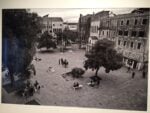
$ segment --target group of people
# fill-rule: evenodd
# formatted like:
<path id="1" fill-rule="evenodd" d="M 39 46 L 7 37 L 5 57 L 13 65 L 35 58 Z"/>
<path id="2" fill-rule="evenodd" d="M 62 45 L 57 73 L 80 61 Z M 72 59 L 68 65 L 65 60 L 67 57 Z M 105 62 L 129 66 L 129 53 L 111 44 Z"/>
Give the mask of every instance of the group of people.
<path id="1" fill-rule="evenodd" d="M 98 80 L 99 79 L 95 80 L 97 79 L 94 80 L 90 79 L 92 80 L 88 83 L 86 84 L 92 87 L 97 86 L 101 85 L 100 84 L 100 79 Z M 79 82 L 74 82 L 73 87 L 75 89 L 80 89 L 84 86 L 78 83 Z"/>
<path id="2" fill-rule="evenodd" d="M 37 79 L 33 85 L 30 81 L 27 81 L 26 85 L 25 83 L 25 87 L 22 94 L 23 97 L 27 98 L 34 95 L 35 92 L 39 91 L 41 87 L 38 82 Z"/>
<path id="3" fill-rule="evenodd" d="M 93 80 L 92 80 L 88 83 L 87 84 L 92 87 L 97 86 L 99 86 L 100 82 L 100 80 L 95 81 Z"/>
<path id="4" fill-rule="evenodd" d="M 144 70 L 142 73 L 142 77 L 145 78 L 146 78 L 146 72 Z M 135 73 L 133 69 L 132 72 L 132 80 L 135 76 Z M 129 67 L 128 66 L 127 73 L 130 72 L 131 72 L 131 68 Z"/>
<path id="5" fill-rule="evenodd" d="M 68 67 L 69 63 L 66 59 L 61 58 L 60 60 L 59 58 L 59 65 L 61 65 L 65 67 L 65 68 Z"/>
<path id="6" fill-rule="evenodd" d="M 38 61 L 36 62 L 43 60 L 41 58 L 35 57 L 35 59 L 33 60 Z"/>

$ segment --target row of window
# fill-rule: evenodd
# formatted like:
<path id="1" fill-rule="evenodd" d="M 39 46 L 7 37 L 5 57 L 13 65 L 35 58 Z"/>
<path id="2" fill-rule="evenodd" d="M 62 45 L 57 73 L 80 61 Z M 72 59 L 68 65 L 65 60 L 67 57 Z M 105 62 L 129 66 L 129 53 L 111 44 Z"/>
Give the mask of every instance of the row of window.
<path id="1" fill-rule="evenodd" d="M 145 32 L 143 31 L 131 31 L 131 32 L 130 36 L 134 37 L 138 36 L 139 37 L 145 37 Z M 118 35 L 123 36 L 129 36 L 129 31 L 123 31 L 119 30 L 118 33 Z"/>
<path id="2" fill-rule="evenodd" d="M 141 44 L 140 41 L 137 45 L 137 49 L 140 49 L 141 48 Z M 134 45 L 134 42 L 130 42 L 130 45 L 129 45 L 132 49 Z M 124 47 L 126 47 L 127 43 L 127 41 L 124 41 L 123 44 Z M 121 45 L 121 40 L 118 40 L 118 45 Z"/>
<path id="3" fill-rule="evenodd" d="M 101 33 L 101 35 L 105 35 L 103 30 Z M 109 33 L 107 30 L 107 35 L 108 37 Z"/>
<path id="4" fill-rule="evenodd" d="M 96 33 L 98 32 L 98 28 L 100 27 L 97 26 L 91 26 L 91 32 Z"/>
<path id="5" fill-rule="evenodd" d="M 53 29 L 53 32 L 62 32 L 62 29 Z"/>
<path id="6" fill-rule="evenodd" d="M 55 26 L 55 24 L 52 25 Z M 62 24 L 59 25 L 62 26 Z M 57 26 L 58 26 L 58 25 L 57 24 Z"/>
<path id="7" fill-rule="evenodd" d="M 130 23 L 130 20 L 123 21 L 123 19 L 120 23 L 120 25 L 130 25 L 131 21 Z M 143 19 L 141 23 L 142 25 L 146 25 L 148 23 L 148 19 Z M 134 21 L 134 25 L 137 25 L 138 23 L 138 19 L 135 19 Z"/>
<path id="8" fill-rule="evenodd" d="M 52 28 L 52 25 L 48 25 L 44 25 L 44 27 L 51 28 Z M 54 27 L 56 25 L 54 24 L 53 24 Z M 59 25 L 62 26 L 62 24 Z M 57 24 L 57 26 L 58 26 L 58 25 Z"/>

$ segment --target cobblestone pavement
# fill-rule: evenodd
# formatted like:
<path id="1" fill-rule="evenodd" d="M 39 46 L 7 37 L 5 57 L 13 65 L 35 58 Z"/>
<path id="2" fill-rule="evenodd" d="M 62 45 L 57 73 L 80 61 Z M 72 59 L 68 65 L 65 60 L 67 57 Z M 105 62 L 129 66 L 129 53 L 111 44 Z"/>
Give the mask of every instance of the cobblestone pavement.
<path id="1" fill-rule="evenodd" d="M 43 87 L 41 89 L 39 94 L 35 94 L 34 97 L 41 105 L 64 106 L 86 107 L 112 109 L 138 110 L 146 110 L 147 96 L 147 79 L 143 79 L 142 76 L 141 72 L 137 71 L 136 72 L 135 77 L 133 80 L 131 77 L 131 73 L 126 73 L 127 69 L 124 67 L 116 71 L 111 72 L 107 74 L 105 72 L 103 68 L 100 69 L 98 74 L 102 79 L 102 80 L 99 87 L 91 87 L 86 84 L 89 82 L 89 77 L 93 76 L 95 72 L 94 72 L 90 70 L 86 71 L 82 78 L 80 79 L 74 79 L 70 77 L 64 79 L 61 75 L 66 72 L 68 72 L 74 67 L 83 67 L 83 62 L 85 59 L 84 54 L 85 54 L 84 50 L 79 50 L 77 51 L 61 53 L 59 52 L 49 53 L 45 53 L 37 52 L 36 56 L 42 59 L 42 60 L 38 62 L 34 61 L 33 62 L 37 71 L 36 77 L 35 75 L 33 79 L 38 80 L 38 81 Z M 67 68 L 62 67 L 58 62 L 59 58 L 66 58 L 69 62 L 69 67 Z M 79 90 L 74 90 L 72 87 L 73 83 L 77 81 L 84 86 L 83 87 L 83 88 Z M 56 72 L 47 72 L 48 68 L 49 67 L 53 67 L 55 71 Z M 21 101 L 19 102 L 17 103 L 21 103 Z"/>

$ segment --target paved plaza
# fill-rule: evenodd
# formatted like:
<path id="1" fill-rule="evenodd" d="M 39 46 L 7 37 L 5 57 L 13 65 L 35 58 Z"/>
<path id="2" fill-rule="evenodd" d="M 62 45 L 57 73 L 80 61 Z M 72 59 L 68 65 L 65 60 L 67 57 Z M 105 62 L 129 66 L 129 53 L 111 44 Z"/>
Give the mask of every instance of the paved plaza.
<path id="1" fill-rule="evenodd" d="M 61 75 L 67 72 L 71 71 L 71 69 L 75 67 L 79 67 L 83 68 L 83 61 L 86 59 L 84 55 L 85 55 L 85 51 L 83 50 L 75 50 L 73 51 L 69 51 L 62 53 L 57 51 L 55 52 L 47 52 L 43 53 L 39 51 L 36 54 L 37 57 L 42 59 L 40 62 L 34 61 L 33 62 L 35 65 L 37 75 L 32 78 L 34 80 L 38 80 L 38 81 L 42 87 L 39 93 L 36 93 L 32 98 L 36 100 L 39 104 L 43 105 L 62 106 L 81 107 L 104 108 L 121 109 L 142 110 L 146 110 L 147 94 L 147 79 L 143 79 L 142 76 L 141 72 L 137 71 L 136 72 L 135 77 L 133 80 L 131 77 L 131 73 L 126 73 L 127 69 L 124 67 L 116 71 L 111 72 L 107 74 L 102 67 L 100 69 L 98 74 L 102 79 L 99 87 L 91 87 L 86 84 L 90 81 L 89 77 L 93 76 L 95 73 L 95 71 L 87 70 L 83 76 L 83 78 L 78 79 L 74 79 L 71 77 L 67 77 L 65 78 Z M 6 102 L 15 103 L 22 103 L 26 102 L 22 99 L 16 97 L 16 99 L 14 98 L 10 98 L 10 101 L 7 97 L 7 94 L 4 94 L 3 97 Z M 68 68 L 64 68 L 61 64 L 60 66 L 58 62 L 60 58 L 64 58 L 68 60 L 69 64 Z M 83 85 L 83 88 L 78 90 L 74 90 L 73 88 L 73 84 L 74 82 L 78 82 Z M 52 72 L 51 71 L 47 72 L 48 68 L 48 67 L 52 67 L 56 71 Z M 8 95 L 12 95 L 13 97 L 13 93 Z"/>

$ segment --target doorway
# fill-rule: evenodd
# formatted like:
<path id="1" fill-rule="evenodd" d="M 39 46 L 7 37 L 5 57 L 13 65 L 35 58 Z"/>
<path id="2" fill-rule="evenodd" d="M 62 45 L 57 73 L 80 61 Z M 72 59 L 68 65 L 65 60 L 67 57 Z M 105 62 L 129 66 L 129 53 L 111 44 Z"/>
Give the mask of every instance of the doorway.
<path id="1" fill-rule="evenodd" d="M 137 63 L 137 61 L 134 61 L 133 68 L 134 69 L 136 69 Z"/>

